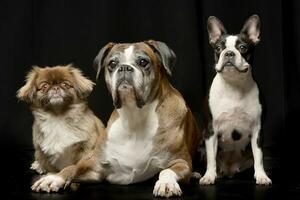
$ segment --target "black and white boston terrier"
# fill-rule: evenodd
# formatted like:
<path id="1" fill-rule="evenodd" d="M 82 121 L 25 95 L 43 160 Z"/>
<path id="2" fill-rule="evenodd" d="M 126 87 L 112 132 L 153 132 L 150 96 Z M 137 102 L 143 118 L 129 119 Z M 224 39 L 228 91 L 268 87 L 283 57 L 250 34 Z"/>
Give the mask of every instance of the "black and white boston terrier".
<path id="1" fill-rule="evenodd" d="M 209 41 L 214 50 L 215 60 L 215 69 L 217 73 L 213 80 L 210 90 L 208 101 L 212 119 L 208 126 L 205 137 L 205 141 L 207 161 L 207 167 L 205 175 L 200 180 L 200 184 L 205 185 L 214 184 L 217 176 L 232 176 L 237 173 L 249 168 L 254 164 L 254 177 L 258 185 L 268 185 L 272 183 L 270 179 L 265 172 L 263 164 L 263 155 L 261 141 L 261 125 L 262 107 L 258 86 L 252 76 L 252 65 L 254 48 L 259 41 L 260 31 L 260 18 L 256 15 L 252 15 L 245 23 L 240 33 L 235 35 L 231 35 L 227 34 L 222 22 L 214 16 L 208 18 L 207 26 L 209 35 Z"/>

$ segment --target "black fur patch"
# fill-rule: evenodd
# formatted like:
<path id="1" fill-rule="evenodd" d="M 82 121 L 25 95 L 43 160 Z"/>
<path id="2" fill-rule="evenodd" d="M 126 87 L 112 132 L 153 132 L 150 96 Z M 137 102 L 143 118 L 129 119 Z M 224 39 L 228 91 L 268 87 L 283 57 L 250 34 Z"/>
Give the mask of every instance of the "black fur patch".
<path id="1" fill-rule="evenodd" d="M 258 135 L 257 142 L 258 147 L 261 148 L 262 148 L 263 144 L 263 137 L 261 129 Z"/>
<path id="2" fill-rule="evenodd" d="M 249 39 L 246 35 L 242 34 L 237 34 L 239 35 L 235 35 L 239 38 L 238 39 L 236 42 L 235 48 L 240 51 L 241 54 L 246 61 L 252 66 L 253 62 L 254 46 L 255 46 Z M 241 51 L 239 47 L 240 44 L 244 44 L 247 48 L 248 49 L 244 52 Z"/>
<path id="3" fill-rule="evenodd" d="M 204 138 L 207 139 L 211 137 L 214 133 L 212 126 L 212 122 L 211 120 L 208 124 L 207 128 L 204 132 Z"/>
<path id="4" fill-rule="evenodd" d="M 232 139 L 235 141 L 240 140 L 242 135 L 237 131 L 235 129 L 232 133 Z"/>

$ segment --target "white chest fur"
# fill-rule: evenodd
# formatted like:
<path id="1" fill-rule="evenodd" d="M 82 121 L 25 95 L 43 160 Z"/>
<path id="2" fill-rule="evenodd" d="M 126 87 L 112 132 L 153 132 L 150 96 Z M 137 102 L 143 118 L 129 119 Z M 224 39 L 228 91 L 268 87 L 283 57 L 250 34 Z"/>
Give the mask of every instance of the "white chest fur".
<path id="1" fill-rule="evenodd" d="M 123 184 L 127 184 L 144 180 L 152 176 L 159 171 L 152 165 L 152 161 L 158 158 L 150 156 L 153 149 L 153 138 L 157 132 L 158 124 L 158 118 L 155 110 L 157 105 L 157 101 L 154 101 L 153 103 L 146 105 L 141 109 L 137 108 L 135 105 L 131 107 L 124 106 L 118 110 L 119 118 L 113 123 L 108 131 L 108 138 L 104 152 L 106 160 L 110 163 L 112 172 L 107 176 L 107 180 L 114 183 Z"/>
<path id="2" fill-rule="evenodd" d="M 232 85 L 225 81 L 220 74 L 217 74 L 213 82 L 211 87 L 209 99 L 209 103 L 213 119 L 213 128 L 216 133 L 221 134 L 221 138 L 224 141 L 230 141 L 231 137 L 231 133 L 235 130 L 243 134 L 244 138 L 248 137 L 253 131 L 256 125 L 257 126 L 260 119 L 261 111 L 261 106 L 259 102 L 259 93 L 257 85 L 251 77 L 246 80 L 242 80 Z M 246 145 L 248 142 L 242 139 L 240 142 L 246 142 L 242 146 Z"/>
<path id="3" fill-rule="evenodd" d="M 40 147 L 45 154 L 52 156 L 56 158 L 60 156 L 64 153 L 67 148 L 74 144 L 86 139 L 85 137 L 79 136 L 76 132 L 76 128 L 71 125 L 67 120 L 70 120 L 70 116 L 57 116 L 47 113 L 35 113 L 35 118 L 38 122 L 39 128 L 40 134 L 41 132 L 39 143 Z"/>

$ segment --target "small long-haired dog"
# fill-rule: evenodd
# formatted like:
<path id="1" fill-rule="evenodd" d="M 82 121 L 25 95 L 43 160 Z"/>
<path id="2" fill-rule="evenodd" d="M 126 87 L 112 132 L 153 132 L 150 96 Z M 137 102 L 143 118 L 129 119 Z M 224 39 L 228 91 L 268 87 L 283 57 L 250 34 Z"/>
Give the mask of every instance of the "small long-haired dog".
<path id="1" fill-rule="evenodd" d="M 30 104 L 34 116 L 33 131 L 33 142 L 35 150 L 35 160 L 32 164 L 31 169 L 35 170 L 40 174 L 48 172 L 57 172 L 70 165 L 75 164 L 84 156 L 87 155 L 94 146 L 98 135 L 104 128 L 102 123 L 93 113 L 88 107 L 86 99 L 91 92 L 93 88 L 94 83 L 83 76 L 81 71 L 71 65 L 66 66 L 46 67 L 45 68 L 35 67 L 28 73 L 26 80 L 26 84 L 18 90 L 17 95 L 19 99 Z"/>

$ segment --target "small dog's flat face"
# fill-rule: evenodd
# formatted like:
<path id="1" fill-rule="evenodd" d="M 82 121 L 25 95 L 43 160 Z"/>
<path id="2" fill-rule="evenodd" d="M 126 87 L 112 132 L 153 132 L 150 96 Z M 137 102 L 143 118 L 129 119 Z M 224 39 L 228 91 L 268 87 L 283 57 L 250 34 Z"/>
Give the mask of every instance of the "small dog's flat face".
<path id="1" fill-rule="evenodd" d="M 237 75 L 241 76 L 245 75 L 251 71 L 252 58 L 253 52 L 255 45 L 259 42 L 259 38 L 260 30 L 259 31 L 260 23 L 258 15 L 253 15 L 245 22 L 244 26 L 239 34 L 233 35 L 228 35 L 221 21 L 215 17 L 209 17 L 207 26 L 210 40 L 210 43 L 214 50 L 216 66 L 215 64 L 215 70 L 220 73 L 224 76 L 231 77 L 237 77 Z"/>
<path id="2" fill-rule="evenodd" d="M 45 68 L 35 67 L 31 70 L 27 76 L 27 80 L 25 85 L 18 91 L 17 96 L 20 99 L 28 102 L 38 107 L 49 108 L 54 108 L 58 106 L 65 106 L 84 98 L 91 92 L 93 84 L 91 81 L 82 76 L 81 72 L 77 69 L 70 66 L 57 66 L 55 67 L 47 67 Z"/>
<path id="3" fill-rule="evenodd" d="M 99 73 L 100 69 L 104 67 L 105 78 L 108 88 L 111 92 L 115 107 L 120 108 L 124 104 L 135 103 L 137 107 L 141 108 L 149 100 L 151 100 L 154 95 L 160 81 L 162 70 L 160 69 L 165 69 L 169 73 L 176 57 L 172 50 L 163 43 L 156 41 L 145 41 L 147 42 L 114 44 L 110 43 L 104 47 L 102 49 L 95 60 L 95 67 Z"/>

